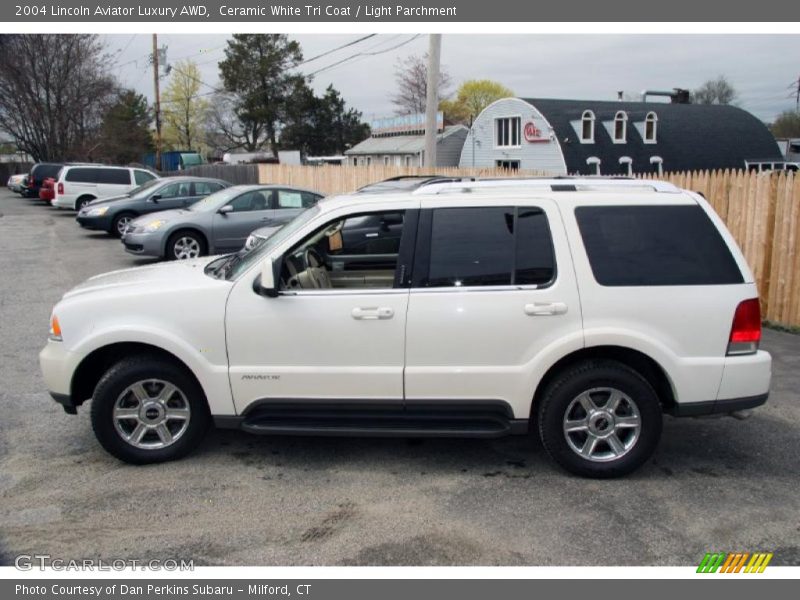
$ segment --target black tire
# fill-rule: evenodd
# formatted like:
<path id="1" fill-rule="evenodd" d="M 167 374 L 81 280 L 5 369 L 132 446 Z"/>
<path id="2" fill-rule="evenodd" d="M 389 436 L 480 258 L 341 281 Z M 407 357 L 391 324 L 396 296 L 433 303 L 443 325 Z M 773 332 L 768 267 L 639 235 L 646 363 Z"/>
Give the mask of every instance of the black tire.
<path id="1" fill-rule="evenodd" d="M 136 218 L 137 215 L 129 212 L 124 212 L 115 216 L 112 221 L 110 229 L 108 232 L 110 235 L 116 238 L 120 238 L 122 236 L 122 232 L 120 230 L 121 224 L 125 222 L 126 219 L 129 220 Z"/>
<path id="2" fill-rule="evenodd" d="M 662 428 L 662 410 L 657 394 L 647 380 L 636 371 L 621 363 L 611 360 L 588 360 L 568 368 L 557 376 L 547 387 L 538 406 L 538 430 L 543 446 L 554 461 L 571 473 L 589 478 L 609 478 L 622 476 L 631 473 L 651 457 L 659 441 Z M 566 418 L 577 423 L 576 430 L 566 434 Z M 612 396 L 619 399 L 619 408 L 614 411 L 609 410 Z M 587 398 L 584 394 L 590 391 L 591 414 L 583 408 Z M 579 453 L 578 448 L 593 455 L 593 459 Z M 638 415 L 638 432 L 635 426 Z"/>
<path id="3" fill-rule="evenodd" d="M 199 445 L 210 423 L 210 414 L 204 393 L 194 378 L 182 367 L 162 358 L 151 356 L 135 356 L 118 362 L 105 373 L 95 388 L 91 404 L 91 419 L 94 432 L 103 448 L 118 459 L 131 464 L 147 464 L 175 460 L 186 455 Z M 188 425 L 178 433 L 183 421 L 170 422 L 169 427 L 176 431 L 176 439 L 168 445 L 161 447 L 141 448 L 124 439 L 114 419 L 114 409 L 118 402 L 133 400 L 132 392 L 127 392 L 128 387 L 145 380 L 157 380 L 174 385 L 183 397 L 174 394 L 172 398 L 181 400 L 178 407 L 188 406 L 189 412 Z M 161 439 L 154 426 L 144 435 L 143 442 L 153 444 L 153 438 Z M 118 426 L 134 429 L 141 421 L 133 419 Z"/>
<path id="4" fill-rule="evenodd" d="M 87 197 L 82 197 L 77 200 L 75 206 L 75 210 L 79 212 L 85 205 L 94 200 L 95 200 L 95 198 L 90 196 L 85 196 Z"/>
<path id="5" fill-rule="evenodd" d="M 182 241 L 188 239 L 193 240 L 197 244 L 198 252 L 197 257 L 204 256 L 208 253 L 208 246 L 204 237 L 200 234 L 194 231 L 185 230 L 179 231 L 171 235 L 167 243 L 165 252 L 167 260 L 177 260 L 185 257 L 180 257 L 177 247 Z"/>

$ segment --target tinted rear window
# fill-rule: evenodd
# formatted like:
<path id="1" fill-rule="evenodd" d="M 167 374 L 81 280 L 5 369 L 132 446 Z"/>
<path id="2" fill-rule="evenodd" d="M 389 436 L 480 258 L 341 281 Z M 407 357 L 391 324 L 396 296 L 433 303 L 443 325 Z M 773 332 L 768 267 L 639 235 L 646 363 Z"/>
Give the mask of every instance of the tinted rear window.
<path id="1" fill-rule="evenodd" d="M 33 167 L 31 172 L 35 180 L 42 180 L 49 177 L 56 177 L 63 166 L 59 164 L 38 164 Z"/>
<path id="2" fill-rule="evenodd" d="M 79 167 L 72 168 L 67 172 L 66 181 L 80 183 L 98 183 L 107 184 L 130 185 L 131 182 L 129 170 L 120 168 L 104 168 Z"/>
<path id="3" fill-rule="evenodd" d="M 598 283 L 605 286 L 646 286 L 735 284 L 743 282 L 742 274 L 721 235 L 702 208 L 695 206 L 612 206 L 580 207 L 576 209 L 576 217 L 594 276 Z"/>

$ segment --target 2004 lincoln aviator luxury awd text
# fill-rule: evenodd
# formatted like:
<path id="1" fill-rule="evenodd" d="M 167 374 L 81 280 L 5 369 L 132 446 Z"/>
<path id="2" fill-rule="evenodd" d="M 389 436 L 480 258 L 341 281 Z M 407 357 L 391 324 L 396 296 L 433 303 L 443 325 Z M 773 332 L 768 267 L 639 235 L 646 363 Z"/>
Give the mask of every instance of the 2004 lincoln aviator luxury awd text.
<path id="1" fill-rule="evenodd" d="M 90 398 L 92 425 L 105 450 L 130 463 L 151 463 L 179 458 L 198 446 L 209 424 L 260 434 L 492 437 L 538 433 L 550 457 L 570 472 L 595 478 L 627 474 L 649 459 L 660 438 L 663 412 L 680 417 L 736 412 L 765 403 L 771 378 L 771 356 L 758 348 L 762 333 L 755 279 L 731 235 L 702 196 L 661 182 L 565 178 L 470 181 L 433 180 L 396 193 L 357 193 L 321 200 L 250 250 L 234 254 L 117 271 L 94 277 L 68 292 L 54 308 L 49 340 L 39 359 L 50 394 L 70 413 Z"/>

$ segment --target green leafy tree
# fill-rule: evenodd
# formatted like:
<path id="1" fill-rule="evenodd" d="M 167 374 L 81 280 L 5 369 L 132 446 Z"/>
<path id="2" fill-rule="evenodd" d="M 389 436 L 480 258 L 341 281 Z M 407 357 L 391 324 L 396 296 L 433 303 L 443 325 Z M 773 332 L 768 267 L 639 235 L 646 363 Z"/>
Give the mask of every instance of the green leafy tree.
<path id="1" fill-rule="evenodd" d="M 440 102 L 440 108 L 448 120 L 460 123 L 468 123 L 493 102 L 500 99 L 514 96 L 514 92 L 510 89 L 497 82 L 490 80 L 469 80 L 464 82 L 458 87 L 454 99 Z"/>
<path id="2" fill-rule="evenodd" d="M 173 68 L 170 81 L 162 96 L 163 140 L 166 147 L 177 150 L 196 150 L 203 146 L 206 117 L 209 107 L 209 103 L 201 94 L 201 81 L 199 69 L 195 63 L 191 61 L 178 62 Z"/>
<path id="3" fill-rule="evenodd" d="M 331 84 L 320 98 L 303 82 L 296 85 L 287 110 L 286 121 L 280 136 L 280 147 L 299 150 L 306 156 L 340 155 L 347 149 L 369 136 L 369 125 L 363 122 L 361 113 L 353 108 L 348 108 L 340 94 Z"/>
<path id="4" fill-rule="evenodd" d="M 119 90 L 116 100 L 105 113 L 100 132 L 101 141 L 98 153 L 107 161 L 119 164 L 126 164 L 141 161 L 143 155 L 153 150 L 153 143 L 150 127 L 152 115 L 145 97 L 130 89 Z"/>
<path id="5" fill-rule="evenodd" d="M 242 130 L 259 134 L 254 140 L 252 135 L 244 139 L 244 149 L 248 151 L 260 150 L 267 144 L 275 156 L 278 150 L 280 125 L 287 113 L 289 99 L 304 79 L 302 75 L 289 72 L 303 60 L 300 45 L 283 34 L 236 34 L 227 43 L 224 60 L 219 64 L 221 77 L 225 90 L 233 95 L 233 112 Z"/>
<path id="6" fill-rule="evenodd" d="M 780 114 L 770 128 L 774 136 L 778 138 L 795 138 L 800 137 L 800 110 L 787 110 Z"/>

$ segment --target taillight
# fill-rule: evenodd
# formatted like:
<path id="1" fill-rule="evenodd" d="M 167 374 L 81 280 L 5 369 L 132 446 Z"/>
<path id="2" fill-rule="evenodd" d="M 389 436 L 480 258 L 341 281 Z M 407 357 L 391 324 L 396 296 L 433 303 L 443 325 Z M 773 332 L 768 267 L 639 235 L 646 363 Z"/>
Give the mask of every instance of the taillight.
<path id="1" fill-rule="evenodd" d="M 58 185 L 58 193 L 59 195 L 63 195 L 64 193 L 64 184 L 61 182 L 59 182 Z"/>
<path id="2" fill-rule="evenodd" d="M 761 336 L 761 317 L 759 300 L 755 298 L 742 301 L 737 307 L 734 317 L 727 350 L 727 355 L 734 355 L 751 354 L 757 352 Z"/>

